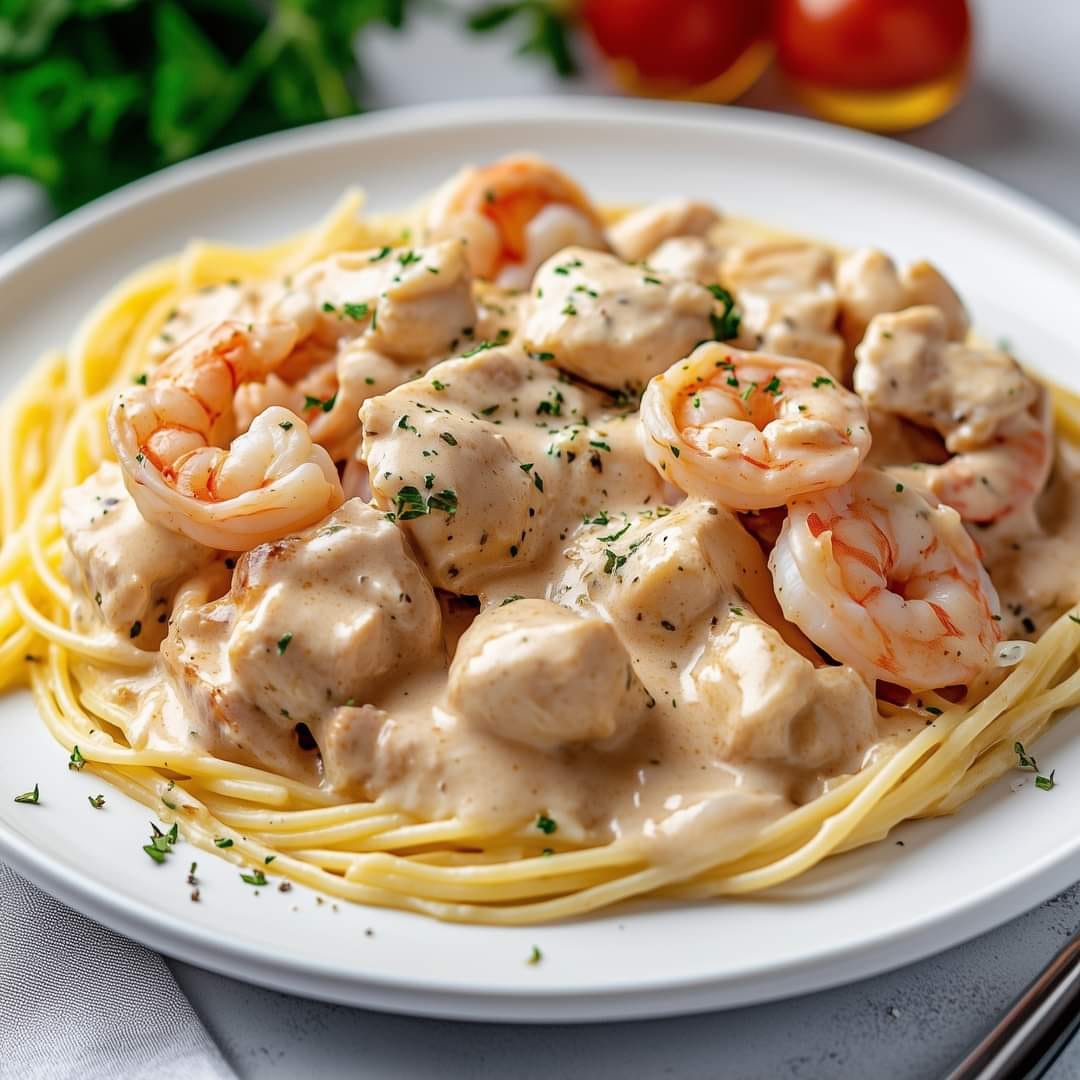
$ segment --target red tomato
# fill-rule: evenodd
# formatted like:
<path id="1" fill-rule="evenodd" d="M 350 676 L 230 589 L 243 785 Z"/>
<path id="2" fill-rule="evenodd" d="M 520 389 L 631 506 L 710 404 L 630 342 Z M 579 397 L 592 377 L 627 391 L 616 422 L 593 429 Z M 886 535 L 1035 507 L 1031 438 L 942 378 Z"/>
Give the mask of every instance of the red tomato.
<path id="1" fill-rule="evenodd" d="M 966 55 L 971 30 L 966 0 L 775 0 L 774 31 L 779 62 L 788 75 L 819 85 L 855 90 L 888 90 L 930 82 L 954 72 Z"/>
<path id="2" fill-rule="evenodd" d="M 723 74 L 743 55 L 747 48 L 767 33 L 769 5 L 765 0 L 585 0 L 581 14 L 601 51 L 611 59 L 629 61 L 642 78 L 682 83 L 691 86 L 707 82 Z"/>

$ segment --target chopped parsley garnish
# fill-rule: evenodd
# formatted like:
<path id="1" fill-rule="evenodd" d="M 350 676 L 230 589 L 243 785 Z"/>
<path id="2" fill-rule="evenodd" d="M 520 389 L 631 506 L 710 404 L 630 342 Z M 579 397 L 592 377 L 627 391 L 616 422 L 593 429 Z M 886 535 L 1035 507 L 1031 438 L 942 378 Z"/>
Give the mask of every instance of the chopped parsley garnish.
<path id="1" fill-rule="evenodd" d="M 269 864 L 276 859 L 276 855 L 269 855 L 264 858 L 264 863 L 268 865 Z"/>
<path id="2" fill-rule="evenodd" d="M 744 614 L 744 610 L 740 607 L 732 605 L 728 608 L 732 614 L 737 617 L 742 617 Z"/>
<path id="3" fill-rule="evenodd" d="M 557 822 L 546 814 L 541 813 L 538 817 L 536 824 L 536 828 L 547 835 L 550 835 L 557 831 Z"/>
<path id="4" fill-rule="evenodd" d="M 68 769 L 75 771 L 81 771 L 85 766 L 86 760 L 80 750 L 79 746 L 75 744 L 69 758 Z"/>
<path id="5" fill-rule="evenodd" d="M 742 316 L 735 309 L 735 301 L 731 293 L 718 284 L 712 284 L 707 287 L 714 297 L 723 304 L 723 309 L 719 316 L 716 312 L 710 313 L 710 322 L 715 340 L 724 341 L 738 336 Z"/>
<path id="6" fill-rule="evenodd" d="M 165 862 L 165 856 L 171 852 L 172 847 L 178 839 L 178 826 L 175 822 L 167 832 L 163 832 L 151 821 L 152 834 L 149 844 L 143 846 L 144 852 L 158 864 Z"/>
<path id="7" fill-rule="evenodd" d="M 1018 741 L 1014 743 L 1014 751 L 1018 757 L 1017 768 L 1036 772 L 1035 786 L 1041 790 L 1050 791 L 1055 785 L 1055 774 L 1056 770 L 1052 770 L 1048 776 L 1041 773 L 1036 760 L 1033 756 L 1028 755 L 1022 743 Z"/>
<path id="8" fill-rule="evenodd" d="M 643 279 L 644 284 L 662 285 L 663 283 L 661 280 L 653 276 L 645 275 Z"/>
<path id="9" fill-rule="evenodd" d="M 605 441 L 601 440 L 590 440 L 589 446 L 603 451 L 610 452 L 612 447 Z"/>
<path id="10" fill-rule="evenodd" d="M 942 711 L 940 708 L 932 706 L 928 706 L 926 711 L 932 715 L 937 716 L 942 715 Z"/>
<path id="11" fill-rule="evenodd" d="M 39 787 L 36 783 L 34 788 L 30 791 L 21 794 L 14 797 L 14 802 L 25 804 L 39 804 Z"/>
<path id="12" fill-rule="evenodd" d="M 748 401 L 751 396 L 757 388 L 758 384 L 755 382 L 751 382 L 747 388 L 742 392 L 741 397 L 744 402 Z"/>
<path id="13" fill-rule="evenodd" d="M 440 438 L 450 446 L 457 446 L 458 444 L 457 439 L 449 432 L 440 432 Z"/>
<path id="14" fill-rule="evenodd" d="M 139 385 L 147 386 L 148 379 L 148 375 L 144 372 L 134 377 L 134 382 Z"/>
<path id="15" fill-rule="evenodd" d="M 102 595 L 100 592 L 96 592 L 94 598 L 97 605 L 101 607 L 102 601 Z"/>
<path id="16" fill-rule="evenodd" d="M 425 515 L 427 511 L 423 496 L 415 486 L 407 485 L 400 489 L 395 500 L 397 518 L 402 521 L 409 520 Z"/>
<path id="17" fill-rule="evenodd" d="M 549 392 L 549 398 L 539 402 L 535 410 L 537 415 L 561 416 L 562 412 L 562 406 L 565 400 L 563 395 L 557 388 L 552 388 Z"/>
<path id="18" fill-rule="evenodd" d="M 818 388 L 822 386 L 827 386 L 834 387 L 835 385 L 834 381 L 830 378 L 825 376 L 819 376 L 814 379 L 812 386 L 814 388 Z"/>
<path id="19" fill-rule="evenodd" d="M 129 637 L 133 639 L 141 635 L 142 627 L 141 621 L 135 621 L 130 628 L 129 633 Z"/>
<path id="20" fill-rule="evenodd" d="M 268 883 L 266 876 L 262 869 L 256 868 L 249 874 L 240 874 L 240 878 L 246 883 L 253 886 L 264 886 Z"/>
<path id="21" fill-rule="evenodd" d="M 96 809 L 102 808 L 105 804 L 105 797 L 101 794 L 94 796 L 88 796 L 88 801 L 91 806 Z"/>
<path id="22" fill-rule="evenodd" d="M 561 310 L 561 314 L 569 316 L 576 316 L 578 313 L 576 308 L 572 303 L 568 301 Z"/>
<path id="23" fill-rule="evenodd" d="M 278 655 L 283 656 L 288 648 L 294 636 L 292 632 L 287 632 L 278 639 L 277 646 Z"/>
<path id="24" fill-rule="evenodd" d="M 285 420 L 279 423 L 280 428 L 286 431 L 291 430 L 294 425 L 292 421 L 288 420 Z"/>
<path id="25" fill-rule="evenodd" d="M 399 489 L 395 501 L 397 519 L 404 521 L 411 520 L 435 512 L 442 511 L 452 516 L 457 513 L 458 503 L 456 492 L 448 488 L 430 495 L 426 502 L 422 493 L 414 485 L 407 485 Z M 429 491 L 434 483 L 434 474 L 428 474 L 425 478 L 425 486 Z"/>
<path id="26" fill-rule="evenodd" d="M 902 493 L 904 490 L 904 485 L 900 482 L 896 482 L 895 489 L 896 493 Z"/>
<path id="27" fill-rule="evenodd" d="M 452 516 L 456 514 L 458 507 L 458 503 L 456 493 L 452 490 L 446 489 L 430 496 L 428 500 L 428 506 L 429 512 L 442 511 Z"/>
<path id="28" fill-rule="evenodd" d="M 369 262 L 374 263 L 382 260 L 390 253 L 391 249 L 389 246 L 383 245 L 377 253 L 369 258 Z"/>
<path id="29" fill-rule="evenodd" d="M 501 600 L 499 606 L 505 606 L 516 601 L 525 598 L 520 594 L 513 594 Z"/>
<path id="30" fill-rule="evenodd" d="M 335 313 L 336 309 L 335 305 L 331 302 L 325 300 L 321 306 L 321 310 L 326 313 Z"/>
<path id="31" fill-rule="evenodd" d="M 781 393 L 781 383 L 778 377 L 774 375 L 763 388 L 763 392 L 775 396 L 779 396 Z"/>
<path id="32" fill-rule="evenodd" d="M 1069 613 L 1069 619 L 1075 623 L 1080 624 L 1080 618 L 1076 615 Z"/>
<path id="33" fill-rule="evenodd" d="M 496 404 L 484 408 L 480 410 L 481 415 L 486 416 L 492 416 L 498 409 L 500 405 Z"/>
<path id="34" fill-rule="evenodd" d="M 672 444 L 669 448 L 672 454 L 676 459 L 679 458 L 681 452 L 679 448 Z"/>
<path id="35" fill-rule="evenodd" d="M 403 268 L 411 264 L 420 262 L 422 257 L 411 250 L 408 250 L 398 255 L 397 260 Z"/>
<path id="36" fill-rule="evenodd" d="M 344 316 L 357 321 L 366 317 L 369 312 L 369 305 L 366 303 L 345 302 L 342 306 L 342 312 Z"/>
<path id="37" fill-rule="evenodd" d="M 231 838 L 216 838 L 214 841 L 215 846 L 221 849 L 226 849 L 233 846 L 234 842 Z"/>
<path id="38" fill-rule="evenodd" d="M 610 523 L 610 518 L 606 511 L 600 510 L 591 520 L 587 515 L 584 519 L 584 524 L 591 524 L 606 525 Z"/>
<path id="39" fill-rule="evenodd" d="M 532 948 L 530 955 L 527 960 L 527 964 L 535 966 L 540 963 L 543 957 L 540 948 L 534 945 Z"/>
<path id="40" fill-rule="evenodd" d="M 630 529 L 632 523 L 628 520 L 621 529 L 609 535 L 598 537 L 600 542 L 609 543 L 614 543 Z"/>
<path id="41" fill-rule="evenodd" d="M 333 409 L 338 395 L 335 391 L 335 394 L 325 400 L 315 396 L 305 394 L 304 410 L 315 408 L 321 409 L 322 412 L 328 413 Z"/>
<path id="42" fill-rule="evenodd" d="M 446 389 L 448 384 L 444 383 L 438 379 L 433 379 L 431 384 L 434 390 L 438 392 L 442 392 Z"/>

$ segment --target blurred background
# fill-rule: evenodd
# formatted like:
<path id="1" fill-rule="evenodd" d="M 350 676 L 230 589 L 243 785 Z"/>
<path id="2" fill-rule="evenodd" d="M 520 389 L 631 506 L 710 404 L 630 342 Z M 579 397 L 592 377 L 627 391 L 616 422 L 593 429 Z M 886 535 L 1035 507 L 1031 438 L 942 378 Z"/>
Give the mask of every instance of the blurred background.
<path id="1" fill-rule="evenodd" d="M 1058 81 L 1046 77 L 1055 47 L 1072 49 L 1080 38 L 1080 6 L 1071 0 L 663 0 L 266 0 L 0 0 L 0 240 L 12 241 L 45 221 L 148 172 L 239 139 L 370 109 L 459 98 L 581 92 L 681 99 L 801 113 L 895 135 L 976 164 L 1075 214 L 1061 194 L 1062 171 L 1075 179 L 1080 126 Z M 1058 23 L 1036 51 L 1023 49 L 1035 26 Z M 1041 169 L 1016 167 L 1038 153 Z"/>

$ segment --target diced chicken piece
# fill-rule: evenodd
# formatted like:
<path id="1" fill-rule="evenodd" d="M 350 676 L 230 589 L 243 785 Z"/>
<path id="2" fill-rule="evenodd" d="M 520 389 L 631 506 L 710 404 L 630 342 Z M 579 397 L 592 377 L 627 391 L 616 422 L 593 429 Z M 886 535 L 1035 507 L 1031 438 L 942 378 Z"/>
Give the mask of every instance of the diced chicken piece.
<path id="1" fill-rule="evenodd" d="M 79 486 L 66 490 L 61 498 L 60 523 L 70 555 L 64 562 L 65 573 L 80 600 L 76 607 L 76 621 L 88 626 L 98 619 L 115 632 L 146 649 L 156 649 L 166 632 L 169 613 L 178 584 L 214 557 L 211 550 L 180 535 L 145 521 L 124 485 L 119 467 L 114 462 L 103 462 L 97 471 Z"/>
<path id="2" fill-rule="evenodd" d="M 543 356 L 552 355 L 558 366 L 596 384 L 613 388 L 638 388 L 692 350 L 697 344 L 714 336 L 710 319 L 716 300 L 707 288 L 693 281 L 678 279 L 625 263 L 615 256 L 571 247 L 547 261 L 537 273 L 529 309 L 521 333 L 526 348 Z"/>
<path id="3" fill-rule="evenodd" d="M 735 344 L 749 349 L 802 358 L 820 364 L 841 380 L 845 374 L 845 343 L 836 330 L 838 304 L 833 279 L 833 255 L 826 248 L 802 241 L 760 243 L 732 248 L 727 253 L 721 267 L 721 280 L 734 296 L 741 314 L 740 334 Z"/>
<path id="4" fill-rule="evenodd" d="M 407 547 L 401 532 L 378 511 L 353 498 L 319 524 L 295 536 L 259 546 L 239 558 L 229 593 L 209 603 L 180 604 L 162 651 L 168 675 L 217 753 L 239 760 L 273 761 L 275 767 L 297 776 L 296 740 L 322 746 L 323 724 L 332 724 L 338 743 L 346 738 L 339 729 L 348 719 L 368 726 L 372 707 L 404 674 L 414 678 L 444 665 L 439 604 Z M 351 774 L 343 762 L 338 771 Z"/>
<path id="5" fill-rule="evenodd" d="M 223 284 L 207 286 L 182 299 L 169 315 L 160 332 L 150 343 L 149 351 L 152 356 L 162 357 L 173 351 L 175 347 L 195 334 L 225 321 L 234 321 L 245 323 L 261 321 L 263 308 L 267 295 L 281 294 L 280 282 L 270 285 L 243 284 L 236 281 Z"/>
<path id="6" fill-rule="evenodd" d="M 705 239 L 698 237 L 678 237 L 663 242 L 649 257 L 648 265 L 651 269 L 675 278 L 684 278 L 697 281 L 707 285 L 718 282 L 720 277 L 719 267 L 722 256 L 720 251 L 710 245 Z"/>
<path id="7" fill-rule="evenodd" d="M 948 321 L 938 307 L 923 306 L 874 317 L 860 346 L 856 349 L 855 390 L 871 408 L 878 408 L 937 431 L 944 439 L 947 450 L 956 453 L 984 445 L 1002 421 L 1026 410 L 1035 402 L 1039 390 L 1012 356 L 997 350 L 971 347 L 948 340 Z"/>
<path id="8" fill-rule="evenodd" d="M 872 695 L 859 675 L 849 667 L 824 668 L 808 640 L 780 614 L 762 549 L 729 511 L 690 499 L 663 518 L 637 521 L 616 540 L 585 541 L 582 562 L 593 567 L 588 595 L 604 611 L 638 663 L 637 672 L 647 688 L 654 677 L 660 684 L 669 657 L 687 649 L 695 661 L 682 680 L 679 705 L 703 709 L 715 718 L 722 753 L 741 759 L 777 760 L 814 767 L 843 760 L 872 741 L 877 718 Z M 845 709 L 843 722 L 836 721 L 836 708 Z"/>
<path id="9" fill-rule="evenodd" d="M 775 761 L 802 768 L 820 768 L 848 762 L 857 768 L 856 755 L 875 740 L 877 715 L 873 695 L 864 680 L 850 667 L 816 666 L 793 650 L 773 627 L 751 618 L 732 618 L 714 628 L 691 677 L 703 704 L 717 718 L 722 752 L 735 760 Z"/>
<path id="10" fill-rule="evenodd" d="M 614 250 L 622 259 L 631 262 L 649 258 L 651 265 L 656 265 L 652 255 L 661 244 L 674 238 L 691 237 L 703 237 L 720 219 L 719 213 L 707 203 L 686 199 L 672 199 L 648 205 L 629 213 L 608 229 L 608 235 Z"/>
<path id="11" fill-rule="evenodd" d="M 908 307 L 928 305 L 939 307 L 946 320 L 946 332 L 949 340 L 964 341 L 969 328 L 968 316 L 961 300 L 947 280 L 929 262 L 921 261 L 910 265 L 901 274 L 887 254 L 875 249 L 860 249 L 840 259 L 836 271 L 836 286 L 840 304 L 840 328 L 850 348 L 854 349 L 862 340 L 872 318 L 879 314 L 899 311 Z"/>
<path id="12" fill-rule="evenodd" d="M 598 482 L 612 492 L 628 486 L 645 496 L 658 496 L 662 486 L 639 452 L 633 424 L 613 415 L 609 425 L 604 418 L 604 397 L 561 380 L 557 369 L 514 348 L 489 348 L 440 364 L 421 378 L 365 403 L 360 413 L 365 434 L 360 454 L 368 467 L 375 505 L 395 515 L 412 541 L 434 584 L 457 593 L 484 593 L 501 572 L 525 569 L 542 557 L 566 514 L 575 519 L 596 502 Z"/>
<path id="13" fill-rule="evenodd" d="M 447 355 L 464 332 L 475 325 L 476 316 L 467 261 L 460 243 L 446 241 L 422 247 L 339 253 L 312 265 L 295 275 L 289 292 L 271 308 L 271 315 L 296 321 L 303 336 L 312 335 L 319 343 L 330 344 L 365 333 L 370 347 L 402 362 L 429 363 L 433 357 Z"/>
<path id="14" fill-rule="evenodd" d="M 584 617 L 547 600 L 522 599 L 484 611 L 461 639 L 449 673 L 448 704 L 467 723 L 477 725 L 505 739 L 548 751 L 588 743 L 610 749 L 632 735 L 651 700 L 633 670 L 631 658 L 608 623 L 597 617 Z"/>

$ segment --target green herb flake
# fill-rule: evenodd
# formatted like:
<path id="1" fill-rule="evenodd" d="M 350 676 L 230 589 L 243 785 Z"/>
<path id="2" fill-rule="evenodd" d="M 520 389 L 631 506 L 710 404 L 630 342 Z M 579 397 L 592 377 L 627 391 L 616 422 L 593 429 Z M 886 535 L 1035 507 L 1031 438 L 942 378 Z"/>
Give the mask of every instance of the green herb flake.
<path id="1" fill-rule="evenodd" d="M 214 841 L 215 846 L 221 849 L 227 849 L 234 846 L 234 841 L 230 838 L 216 838 Z"/>
<path id="2" fill-rule="evenodd" d="M 101 794 L 94 796 L 88 796 L 88 801 L 91 806 L 96 809 L 102 808 L 105 804 L 105 797 Z"/>
<path id="3" fill-rule="evenodd" d="M 86 760 L 76 743 L 69 757 L 68 768 L 74 771 L 80 771 L 86 766 Z"/>
<path id="4" fill-rule="evenodd" d="M 282 429 L 286 431 L 291 430 L 294 425 L 292 421 L 288 420 L 284 420 L 277 425 Z"/>
<path id="5" fill-rule="evenodd" d="M 813 388 L 818 388 L 824 386 L 835 387 L 835 384 L 832 378 L 825 376 L 818 376 L 813 380 L 812 385 Z"/>
<path id="6" fill-rule="evenodd" d="M 383 260 L 386 256 L 390 254 L 391 248 L 385 245 L 379 249 L 377 253 L 369 258 L 369 263 L 374 263 Z"/>
<path id="7" fill-rule="evenodd" d="M 543 813 L 538 816 L 536 823 L 536 828 L 547 835 L 551 835 L 557 831 L 557 822 L 546 814 Z"/>
<path id="8" fill-rule="evenodd" d="M 258 887 L 267 885 L 267 877 L 261 868 L 255 868 L 248 874 L 239 874 L 241 880 L 250 885 Z"/>
<path id="9" fill-rule="evenodd" d="M 39 787 L 36 783 L 32 790 L 21 794 L 14 797 L 14 802 L 24 804 L 38 804 L 40 800 L 39 793 Z"/>
<path id="10" fill-rule="evenodd" d="M 446 443 L 451 446 L 457 446 L 458 443 L 455 437 L 449 432 L 441 432 L 439 437 Z"/>
<path id="11" fill-rule="evenodd" d="M 539 947 L 534 945 L 528 958 L 526 963 L 533 966 L 537 965 L 541 962 L 543 955 Z"/>
<path id="12" fill-rule="evenodd" d="M 342 305 L 342 312 L 344 316 L 353 320 L 358 321 L 366 318 L 369 312 L 369 305 L 366 303 L 359 303 L 347 302 Z"/>
<path id="13" fill-rule="evenodd" d="M 287 632 L 278 639 L 277 644 L 277 651 L 279 656 L 283 656 L 288 648 L 294 636 L 292 632 Z"/>

